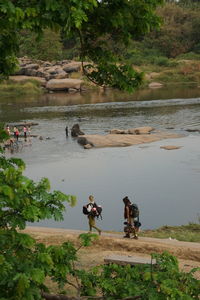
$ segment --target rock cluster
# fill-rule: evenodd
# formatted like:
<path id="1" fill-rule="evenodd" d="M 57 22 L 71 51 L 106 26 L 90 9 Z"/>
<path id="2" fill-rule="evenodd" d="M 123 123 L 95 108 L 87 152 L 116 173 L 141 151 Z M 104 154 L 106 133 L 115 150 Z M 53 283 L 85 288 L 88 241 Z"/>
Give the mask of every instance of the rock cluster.
<path id="1" fill-rule="evenodd" d="M 80 91 L 83 81 L 79 79 L 74 79 L 70 78 L 71 73 L 81 71 L 81 62 L 66 60 L 59 61 L 54 63 L 46 62 L 38 60 L 33 62 L 31 59 L 25 57 L 20 59 L 19 60 L 19 69 L 14 75 L 16 76 L 10 76 L 10 79 L 17 81 L 24 81 L 30 79 L 36 80 L 40 82 L 42 86 L 46 87 L 50 91 L 61 91 L 65 90 L 71 92 Z"/>
<path id="2" fill-rule="evenodd" d="M 149 134 L 155 129 L 152 127 L 147 126 L 145 127 L 132 128 L 124 130 L 122 129 L 114 129 L 110 130 L 109 134 L 132 134 L 136 135 L 141 134 Z"/>
<path id="3" fill-rule="evenodd" d="M 141 144 L 154 142 L 157 141 L 164 139 L 178 138 L 182 136 L 175 133 L 159 132 L 154 132 L 153 134 L 149 134 L 154 130 L 152 127 L 137 127 L 139 128 L 134 128 L 126 130 L 119 130 L 115 129 L 111 130 L 109 134 L 103 135 L 89 135 L 79 136 L 77 140 L 77 142 L 81 145 L 86 149 L 89 149 L 93 147 L 97 148 L 102 147 L 124 147 L 128 146 Z"/>

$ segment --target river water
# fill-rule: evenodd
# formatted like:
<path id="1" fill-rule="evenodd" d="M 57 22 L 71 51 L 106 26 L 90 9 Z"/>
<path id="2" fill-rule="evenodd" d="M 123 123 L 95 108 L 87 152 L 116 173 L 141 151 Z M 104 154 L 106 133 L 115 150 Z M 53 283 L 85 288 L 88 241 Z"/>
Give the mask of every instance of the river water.
<path id="1" fill-rule="evenodd" d="M 43 221 L 33 225 L 74 229 L 87 229 L 87 217 L 82 214 L 82 206 L 87 203 L 88 195 L 93 194 L 97 202 L 103 206 L 103 220 L 98 222 L 99 227 L 105 230 L 121 231 L 123 227 L 123 207 L 122 198 L 126 195 L 140 206 L 140 218 L 143 229 L 154 228 L 164 225 L 181 225 L 190 222 L 198 222 L 198 215 L 200 211 L 200 132 L 188 132 L 187 129 L 200 129 L 200 89 L 196 88 L 176 88 L 153 90 L 144 90 L 131 95 L 112 90 L 79 94 L 48 94 L 38 97 L 30 97 L 0 98 L 0 121 L 6 123 L 37 122 L 38 126 L 32 126 L 31 133 L 42 136 L 43 140 L 36 138 L 21 140 L 18 150 L 13 153 L 7 152 L 6 155 L 20 157 L 26 162 L 26 175 L 38 181 L 42 176 L 50 179 L 52 189 L 56 189 L 68 194 L 73 194 L 77 196 L 77 204 L 74 208 L 68 207 L 63 222 Z M 75 123 L 79 123 L 81 130 L 88 134 L 105 134 L 110 129 L 116 128 L 124 129 L 142 126 L 151 126 L 159 130 L 163 130 L 183 134 L 182 138 L 167 140 L 146 144 L 121 148 L 105 148 L 85 150 L 73 138 L 65 136 L 65 127 L 71 128 Z M 182 146 L 177 150 L 167 151 L 159 147 L 164 145 L 171 145 Z"/>

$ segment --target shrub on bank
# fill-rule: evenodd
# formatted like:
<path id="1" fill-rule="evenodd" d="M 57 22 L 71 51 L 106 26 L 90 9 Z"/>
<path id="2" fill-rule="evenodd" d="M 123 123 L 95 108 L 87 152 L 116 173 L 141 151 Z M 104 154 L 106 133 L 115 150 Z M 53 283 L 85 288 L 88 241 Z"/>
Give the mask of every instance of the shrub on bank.
<path id="1" fill-rule="evenodd" d="M 10 81 L 4 81 L 4 82 L 0 84 L 0 96 L 5 96 L 3 97 L 10 96 L 30 95 L 34 95 L 41 94 L 43 91 L 41 87 L 39 85 L 37 81 L 31 80 L 29 81 L 17 83 Z"/>
<path id="2" fill-rule="evenodd" d="M 195 242 L 200 242 L 200 224 L 192 223 L 188 223 L 190 224 L 179 226 L 163 226 L 157 229 L 153 230 L 145 230 L 140 233 L 140 236 L 148 237 L 161 238 L 168 238 L 175 239 L 180 241 Z"/>

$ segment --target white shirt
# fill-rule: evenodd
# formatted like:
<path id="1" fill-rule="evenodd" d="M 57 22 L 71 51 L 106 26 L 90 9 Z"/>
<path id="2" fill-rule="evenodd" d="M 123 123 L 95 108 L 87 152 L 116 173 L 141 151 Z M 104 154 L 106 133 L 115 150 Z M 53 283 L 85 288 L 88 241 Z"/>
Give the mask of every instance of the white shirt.
<path id="1" fill-rule="evenodd" d="M 91 211 L 93 207 L 95 202 L 93 201 L 91 201 L 87 206 L 87 211 L 90 212 L 91 212 Z"/>

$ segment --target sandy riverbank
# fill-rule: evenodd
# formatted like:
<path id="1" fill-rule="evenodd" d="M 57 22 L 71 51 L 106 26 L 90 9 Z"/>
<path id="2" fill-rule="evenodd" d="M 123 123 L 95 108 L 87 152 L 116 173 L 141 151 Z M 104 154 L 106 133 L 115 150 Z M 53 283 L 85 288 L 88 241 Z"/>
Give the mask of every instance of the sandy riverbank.
<path id="1" fill-rule="evenodd" d="M 180 267 L 183 271 L 188 271 L 195 267 L 200 266 L 200 243 L 182 242 L 175 240 L 141 237 L 137 240 L 129 239 L 131 240 L 123 239 L 123 234 L 116 233 L 102 233 L 98 240 L 88 249 L 83 249 L 80 253 L 80 266 L 84 267 L 88 265 L 93 266 L 104 263 L 104 258 L 111 254 L 126 255 L 148 257 L 152 253 L 160 253 L 164 251 L 168 251 L 174 255 L 179 259 Z M 48 245 L 53 244 L 59 245 L 67 240 L 71 241 L 78 246 L 79 242 L 78 237 L 80 233 L 86 232 L 86 231 L 62 229 L 49 228 L 43 227 L 27 227 L 25 232 L 31 234 L 38 242 L 42 242 Z M 200 280 L 200 271 L 195 273 Z"/>

